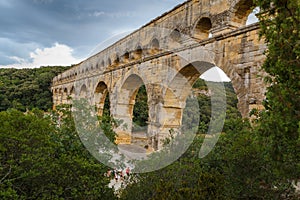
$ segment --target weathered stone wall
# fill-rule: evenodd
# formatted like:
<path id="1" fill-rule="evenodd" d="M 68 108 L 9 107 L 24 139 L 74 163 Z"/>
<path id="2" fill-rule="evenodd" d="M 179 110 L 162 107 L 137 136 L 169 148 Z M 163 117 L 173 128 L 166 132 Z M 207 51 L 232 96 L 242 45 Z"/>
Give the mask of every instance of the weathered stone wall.
<path id="1" fill-rule="evenodd" d="M 239 101 L 238 107 L 242 114 L 242 116 L 247 117 L 249 112 L 249 104 L 257 104 L 261 105 L 265 97 L 264 95 L 266 89 L 265 85 L 263 81 L 264 72 L 260 70 L 265 58 L 263 53 L 266 49 L 266 45 L 259 38 L 259 33 L 258 24 L 247 28 L 236 30 L 236 35 L 234 34 L 221 40 L 219 40 L 215 43 L 216 47 L 216 65 L 222 69 L 230 78 L 231 80 Z"/>

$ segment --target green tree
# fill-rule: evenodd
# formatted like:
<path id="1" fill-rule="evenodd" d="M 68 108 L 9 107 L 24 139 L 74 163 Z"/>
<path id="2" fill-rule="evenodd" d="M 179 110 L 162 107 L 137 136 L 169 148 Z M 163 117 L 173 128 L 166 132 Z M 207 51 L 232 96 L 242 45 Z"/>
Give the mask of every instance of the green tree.
<path id="1" fill-rule="evenodd" d="M 110 142 L 115 143 L 116 138 L 116 134 L 113 129 L 113 128 L 117 126 L 117 121 L 111 116 L 110 112 L 110 108 L 109 93 L 107 93 L 104 104 L 103 111 L 103 115 L 98 117 L 100 122 L 100 126 L 107 138 L 109 138 Z"/>
<path id="2" fill-rule="evenodd" d="M 138 126 L 142 126 L 142 127 L 147 125 L 148 117 L 148 99 L 145 85 L 142 85 L 138 90 L 137 94 L 136 95 L 135 104 L 133 110 L 133 120 L 134 124 Z M 134 126 L 136 127 L 133 128 L 138 130 L 138 127 Z"/>
<path id="3" fill-rule="evenodd" d="M 58 116 L 61 122 L 53 121 L 41 111 L 37 110 L 24 114 L 19 111 L 13 110 L 0 112 L 0 164 L 0 198 L 3 199 L 114 199 L 113 190 L 108 188 L 108 184 L 109 180 L 103 175 L 108 168 L 101 164 L 91 156 L 83 146 L 75 130 L 73 121 L 67 113 L 66 109 L 56 114 L 52 113 L 52 118 Z"/>
<path id="4" fill-rule="evenodd" d="M 266 60 L 262 68 L 270 75 L 266 79 L 270 85 L 267 90 L 265 105 L 266 111 L 261 114 L 257 131 L 262 141 L 266 146 L 266 155 L 270 160 L 268 168 L 273 174 L 272 178 L 268 181 L 269 187 L 278 187 L 278 196 L 287 195 L 291 189 L 291 180 L 299 179 L 300 175 L 300 138 L 299 134 L 300 108 L 300 81 L 299 83 L 300 72 L 300 0 L 283 0 L 279 1 L 275 0 L 255 0 L 256 4 L 263 10 L 259 16 L 261 28 L 261 34 L 268 46 L 266 53 Z"/>
<path id="5" fill-rule="evenodd" d="M 183 199 L 226 199 L 221 196 L 224 190 L 224 177 L 218 167 L 214 167 L 215 163 L 213 161 L 210 166 L 205 161 L 198 158 L 198 151 L 203 139 L 199 134 L 195 139 L 192 144 L 182 157 L 170 165 L 163 169 L 148 173 L 132 176 L 126 188 L 121 192 L 121 199 L 128 199 L 132 200 L 137 199 L 168 199 L 172 200 Z M 159 162 L 160 158 L 156 161 Z M 156 163 L 150 163 L 154 165 Z"/>

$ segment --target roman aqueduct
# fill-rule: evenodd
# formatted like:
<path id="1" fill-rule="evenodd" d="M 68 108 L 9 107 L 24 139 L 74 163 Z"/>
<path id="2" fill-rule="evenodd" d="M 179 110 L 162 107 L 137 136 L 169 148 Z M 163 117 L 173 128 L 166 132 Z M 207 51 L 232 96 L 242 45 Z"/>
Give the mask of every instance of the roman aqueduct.
<path id="1" fill-rule="evenodd" d="M 243 117 L 248 117 L 251 108 L 261 107 L 266 87 L 263 81 L 261 67 L 265 58 L 263 54 L 266 48 L 264 41 L 259 39 L 259 24 L 246 25 L 247 16 L 253 11 L 252 1 L 246 0 L 188 0 L 157 18 L 100 52 L 80 63 L 54 78 L 52 86 L 54 106 L 64 103 L 70 104 L 73 99 L 84 98 L 97 107 L 100 116 L 102 112 L 105 98 L 109 93 L 111 109 L 111 115 L 127 124 L 127 128 L 115 128 L 118 135 L 118 143 L 130 143 L 130 138 L 132 123 L 132 113 L 137 91 L 141 85 L 145 85 L 148 98 L 149 117 L 148 122 L 148 132 L 155 136 L 152 145 L 159 146 L 159 142 L 169 130 L 180 127 L 183 110 L 189 89 L 202 73 L 215 66 L 221 68 L 231 80 L 233 86 L 238 98 L 238 107 Z"/>

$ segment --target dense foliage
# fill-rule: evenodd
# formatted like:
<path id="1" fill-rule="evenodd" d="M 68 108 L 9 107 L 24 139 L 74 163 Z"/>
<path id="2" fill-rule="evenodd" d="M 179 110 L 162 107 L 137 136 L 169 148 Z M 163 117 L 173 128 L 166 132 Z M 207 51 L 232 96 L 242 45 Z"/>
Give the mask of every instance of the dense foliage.
<path id="1" fill-rule="evenodd" d="M 0 198 L 3 199 L 114 199 L 113 192 L 108 186 L 109 180 L 103 174 L 107 171 L 107 167 L 101 164 L 89 154 L 82 144 L 75 130 L 73 120 L 68 110 L 63 109 L 58 113 L 56 112 L 47 117 L 42 111 L 35 110 L 25 114 L 19 111 L 13 110 L 4 111 L 0 112 L 0 164 Z"/>
<path id="2" fill-rule="evenodd" d="M 257 5 L 264 11 L 259 15 L 261 27 L 261 36 L 264 37 L 268 45 L 267 58 L 262 68 L 270 75 L 265 80 L 271 85 L 268 89 L 266 103 L 265 101 L 266 112 L 262 113 L 257 132 L 260 138 L 262 143 L 266 144 L 266 154 L 272 162 L 268 163 L 269 170 L 274 176 L 267 182 L 271 185 L 277 185 L 284 194 L 288 190 L 292 181 L 299 180 L 300 174 L 300 83 L 299 79 L 300 75 L 300 0 L 283 0 L 279 1 L 271 0 L 256 0 Z"/>
<path id="3" fill-rule="evenodd" d="M 142 127 L 147 125 L 148 117 L 148 111 L 149 113 L 148 105 L 148 101 L 146 89 L 145 85 L 142 85 L 138 90 L 135 101 L 135 104 L 133 110 L 133 116 L 134 128 L 138 130 L 139 128 L 136 126 L 140 126 Z"/>
<path id="4" fill-rule="evenodd" d="M 42 110 L 46 111 L 52 108 L 52 93 L 50 89 L 53 78 L 58 74 L 66 70 L 66 67 L 40 67 L 42 68 L 28 69 L 0 69 L 0 111 L 4 111 L 10 108 L 15 108 L 19 110 L 25 111 L 28 109 L 38 108 Z"/>

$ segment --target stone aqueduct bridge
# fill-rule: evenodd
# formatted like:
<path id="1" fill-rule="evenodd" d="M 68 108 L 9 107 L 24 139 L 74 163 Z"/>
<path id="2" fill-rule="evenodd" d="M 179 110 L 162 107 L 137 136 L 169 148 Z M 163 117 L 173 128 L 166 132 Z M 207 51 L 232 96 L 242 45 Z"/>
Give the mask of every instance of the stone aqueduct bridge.
<path id="1" fill-rule="evenodd" d="M 52 88 L 54 105 L 65 103 L 71 103 L 69 99 L 85 98 L 97 107 L 100 116 L 102 112 L 106 95 L 109 93 L 112 117 L 122 119 L 127 125 L 116 128 L 119 143 L 129 143 L 132 124 L 132 116 L 135 99 L 138 90 L 141 85 L 145 84 L 148 97 L 149 116 L 148 123 L 148 133 L 153 135 L 151 144 L 157 148 L 159 141 L 167 135 L 169 129 L 175 129 L 180 127 L 185 100 L 190 87 L 201 74 L 212 67 L 217 66 L 223 70 L 231 80 L 238 98 L 238 107 L 243 117 L 247 117 L 250 109 L 254 107 L 260 107 L 263 100 L 266 87 L 262 79 L 263 72 L 259 71 L 265 58 L 263 54 L 266 48 L 265 42 L 259 39 L 259 24 L 245 25 L 247 18 L 252 11 L 252 1 L 246 0 L 190 0 L 181 4 L 95 55 L 80 63 L 54 78 Z"/>

